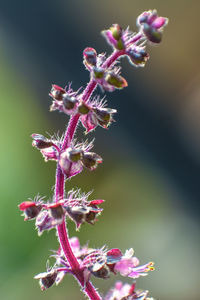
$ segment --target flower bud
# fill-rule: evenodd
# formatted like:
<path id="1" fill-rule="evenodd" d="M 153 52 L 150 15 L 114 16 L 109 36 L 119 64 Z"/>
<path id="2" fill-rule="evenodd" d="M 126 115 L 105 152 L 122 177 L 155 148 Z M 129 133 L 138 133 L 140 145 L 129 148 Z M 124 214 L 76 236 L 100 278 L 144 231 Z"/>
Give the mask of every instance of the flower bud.
<path id="1" fill-rule="evenodd" d="M 42 208 L 42 206 L 38 204 L 38 205 L 34 202 L 28 201 L 26 201 L 24 202 L 19 205 L 19 209 L 24 212 L 25 218 L 25 220 L 28 220 L 36 218 L 40 212 Z"/>
<path id="2" fill-rule="evenodd" d="M 116 248 L 114 249 L 112 249 L 107 252 L 107 264 L 113 264 L 119 261 L 121 258 L 123 254 L 122 253 L 120 250 L 121 249 Z"/>
<path id="3" fill-rule="evenodd" d="M 118 40 L 115 46 L 115 47 L 117 50 L 121 50 L 125 49 L 124 43 L 122 39 L 119 40 L 119 42 Z"/>
<path id="4" fill-rule="evenodd" d="M 94 66 L 93 71 L 94 78 L 98 79 L 102 79 L 104 75 L 104 69 L 100 67 L 95 67 Z"/>
<path id="5" fill-rule="evenodd" d="M 69 178 L 76 175 L 82 171 L 83 170 L 83 166 L 79 158 L 81 156 L 81 152 L 76 151 L 74 153 L 74 149 L 68 148 L 67 150 L 60 154 L 59 164 L 66 176 Z"/>
<path id="6" fill-rule="evenodd" d="M 127 86 L 128 86 L 128 84 L 126 80 L 121 76 L 110 72 L 106 74 L 105 81 L 116 88 L 121 89 Z"/>
<path id="7" fill-rule="evenodd" d="M 162 39 L 162 35 L 163 29 L 167 24 L 168 23 L 168 19 L 164 17 L 158 17 L 157 11 L 155 10 L 150 10 L 142 13 L 137 19 L 137 25 L 142 28 L 144 33 L 149 41 L 153 42 L 154 43 L 160 43 Z"/>
<path id="8" fill-rule="evenodd" d="M 122 35 L 122 28 L 118 25 L 120 24 L 114 24 L 112 25 L 114 26 L 110 27 L 109 31 L 110 30 L 114 39 L 118 41 L 121 39 Z"/>
<path id="9" fill-rule="evenodd" d="M 37 148 L 39 149 L 43 149 L 51 147 L 53 144 L 53 143 L 42 135 L 38 134 L 32 134 L 33 141 L 32 145 Z"/>
<path id="10" fill-rule="evenodd" d="M 91 272 L 95 277 L 104 279 L 108 279 L 110 275 L 109 269 L 106 265 L 104 266 L 98 270 L 96 271 L 91 271 Z"/>
<path id="11" fill-rule="evenodd" d="M 158 29 L 153 28 L 147 24 L 144 24 L 143 29 L 143 31 L 148 39 L 150 41 L 154 43 L 160 43 L 162 39 L 162 32 L 157 30 Z"/>
<path id="12" fill-rule="evenodd" d="M 77 102 L 78 102 L 76 98 L 72 96 L 70 96 L 66 93 L 64 94 L 63 95 L 63 99 L 62 97 L 63 103 L 63 105 L 66 110 L 70 110 L 74 109 L 75 106 Z"/>
<path id="13" fill-rule="evenodd" d="M 71 148 L 67 150 L 68 158 L 70 161 L 75 162 L 79 161 L 81 159 L 83 151 L 80 149 L 71 149 Z"/>
<path id="14" fill-rule="evenodd" d="M 95 108 L 94 111 L 98 119 L 105 122 L 109 123 L 111 121 L 112 115 L 112 114 L 118 112 L 114 109 L 106 108 Z"/>
<path id="15" fill-rule="evenodd" d="M 88 211 L 86 208 L 82 207 L 78 207 L 76 206 L 72 207 L 66 206 L 65 208 L 68 214 L 75 223 L 76 225 L 77 230 L 80 226 L 85 220 L 85 214 L 89 212 Z"/>
<path id="16" fill-rule="evenodd" d="M 88 114 L 91 108 L 86 104 L 82 101 L 78 106 L 78 111 L 81 115 L 85 115 Z"/>
<path id="17" fill-rule="evenodd" d="M 84 166 L 85 167 L 91 170 L 94 170 L 97 166 L 98 163 L 102 163 L 102 158 L 100 156 L 93 152 L 85 152 L 87 153 L 83 153 L 83 155 L 81 161 Z"/>
<path id="18" fill-rule="evenodd" d="M 50 211 L 50 215 L 55 219 L 58 220 L 62 219 L 65 214 L 65 213 L 61 204 L 59 203 L 54 203 L 48 206 L 48 207 Z"/>
<path id="19" fill-rule="evenodd" d="M 86 66 L 88 65 L 92 66 L 96 66 L 97 58 L 97 54 L 95 49 L 93 48 L 92 48 L 89 47 L 85 48 L 83 52 L 84 62 Z"/>
<path id="20" fill-rule="evenodd" d="M 90 211 L 90 212 L 86 214 L 85 219 L 86 222 L 90 224 L 94 224 L 96 217 L 96 212 L 92 211 Z"/>
<path id="21" fill-rule="evenodd" d="M 147 52 L 142 48 L 137 47 L 137 48 L 130 50 L 129 50 L 127 54 L 128 54 L 130 62 L 135 66 L 138 67 L 144 67 L 145 65 L 145 64 L 149 58 L 149 56 Z"/>
<path id="22" fill-rule="evenodd" d="M 107 30 L 102 31 L 103 36 L 104 36 L 110 45 L 112 45 L 112 47 L 118 50 L 122 50 L 126 48 L 125 47 L 123 39 L 123 32 L 121 27 L 117 24 L 114 24 Z"/>
<path id="23" fill-rule="evenodd" d="M 42 291 L 48 289 L 46 288 L 50 288 L 55 282 L 57 277 L 57 271 L 52 269 L 51 271 L 47 272 L 41 273 L 35 276 L 34 279 L 39 279 L 39 281 L 41 288 Z"/>
<path id="24" fill-rule="evenodd" d="M 63 95 L 65 92 L 65 90 L 57 85 L 52 85 L 52 90 L 51 88 L 50 96 L 54 98 L 56 100 L 61 101 L 63 97 Z"/>

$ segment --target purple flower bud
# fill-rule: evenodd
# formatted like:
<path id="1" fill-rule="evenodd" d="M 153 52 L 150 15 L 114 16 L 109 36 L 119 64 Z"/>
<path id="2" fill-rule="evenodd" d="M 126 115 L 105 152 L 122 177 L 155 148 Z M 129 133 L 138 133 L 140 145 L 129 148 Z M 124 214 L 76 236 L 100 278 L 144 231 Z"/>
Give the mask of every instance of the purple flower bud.
<path id="1" fill-rule="evenodd" d="M 90 224 L 94 224 L 96 217 L 96 212 L 94 211 L 90 211 L 90 212 L 86 214 L 85 219 L 86 222 Z"/>
<path id="2" fill-rule="evenodd" d="M 96 168 L 99 163 L 102 163 L 102 158 L 100 156 L 93 152 L 86 152 L 85 154 L 84 152 L 81 160 L 82 164 L 83 162 L 84 167 L 88 168 L 88 169 L 92 170 L 96 169 Z"/>
<path id="3" fill-rule="evenodd" d="M 65 90 L 57 85 L 53 84 L 52 87 L 50 94 L 51 97 L 59 101 L 61 101 L 63 99 L 63 95 L 65 92 Z"/>
<path id="4" fill-rule="evenodd" d="M 143 31 L 150 42 L 151 41 L 153 43 L 160 43 L 162 39 L 162 32 L 157 30 L 158 29 L 154 28 L 147 24 L 144 24 L 143 27 Z"/>
<path id="5" fill-rule="evenodd" d="M 158 15 L 156 10 L 150 10 L 142 13 L 137 19 L 137 25 L 142 28 L 142 29 L 148 40 L 154 43 L 160 43 L 162 39 L 163 28 L 167 25 L 168 21 L 168 19 L 164 17 L 158 17 Z"/>
<path id="6" fill-rule="evenodd" d="M 69 178 L 76 175 L 82 171 L 83 170 L 83 166 L 80 160 L 78 160 L 81 155 L 81 150 L 76 152 L 70 148 L 68 148 L 65 152 L 61 153 L 59 160 L 59 164 L 66 176 Z M 73 161 L 74 160 L 76 161 Z"/>
<path id="7" fill-rule="evenodd" d="M 82 102 L 78 105 L 78 111 L 81 115 L 85 115 L 88 114 L 91 109 L 86 103 Z"/>
<path id="8" fill-rule="evenodd" d="M 88 214 L 88 209 L 85 207 L 78 207 L 76 206 L 72 207 L 66 206 L 65 208 L 67 212 L 71 219 L 75 222 L 77 230 L 78 228 L 79 230 L 79 228 L 84 221 L 85 221 L 85 216 L 87 212 Z"/>
<path id="9" fill-rule="evenodd" d="M 66 110 L 69 111 L 74 109 L 78 101 L 75 97 L 71 96 L 70 96 L 66 93 L 64 94 L 63 95 L 63 105 Z"/>
<path id="10" fill-rule="evenodd" d="M 114 48 L 118 50 L 122 50 L 125 49 L 123 37 L 123 31 L 119 25 L 118 24 L 114 24 L 107 30 L 102 31 L 103 36 L 104 36 L 109 44 Z"/>
<path id="11" fill-rule="evenodd" d="M 44 149 L 52 146 L 53 145 L 52 141 L 49 140 L 42 135 L 38 134 L 32 134 L 31 137 L 33 138 L 33 142 L 32 145 L 37 148 L 40 149 Z"/>
<path id="12" fill-rule="evenodd" d="M 36 219 L 35 225 L 38 230 L 38 235 L 40 235 L 42 234 L 44 230 L 49 230 L 53 228 L 62 223 L 63 219 L 57 219 L 53 218 L 47 210 L 44 210 L 40 212 Z"/>
<path id="13" fill-rule="evenodd" d="M 56 280 L 58 273 L 56 270 L 52 269 L 52 270 L 47 272 L 41 273 L 35 276 L 34 279 L 39 279 L 39 283 L 42 291 L 46 290 L 46 289 L 51 287 L 56 281 Z"/>
<path id="14" fill-rule="evenodd" d="M 104 75 L 105 70 L 103 68 L 99 67 L 93 67 L 93 77 L 96 79 L 102 79 Z"/>
<path id="15" fill-rule="evenodd" d="M 108 279 L 110 277 L 110 273 L 109 269 L 106 265 L 104 266 L 98 270 L 96 271 L 92 271 L 89 269 L 91 271 L 92 275 L 93 275 L 98 278 L 104 279 Z"/>
<path id="16" fill-rule="evenodd" d="M 81 116 L 81 120 L 82 124 L 85 128 L 86 129 L 86 133 L 90 133 L 89 132 L 95 129 L 98 124 L 98 120 L 94 112 L 92 111 L 91 110 L 88 114 L 84 115 Z"/>
<path id="17" fill-rule="evenodd" d="M 93 48 L 88 47 L 84 49 L 83 54 L 84 59 L 84 63 L 87 68 L 90 66 L 96 66 L 97 60 L 97 54 L 95 49 Z"/>
<path id="18" fill-rule="evenodd" d="M 50 140 L 46 138 L 42 135 L 38 134 L 32 134 L 33 141 L 32 144 L 35 147 L 40 150 L 40 151 L 44 157 L 46 161 L 51 160 L 57 160 L 59 152 L 60 152 L 60 148 L 58 146 L 58 141 L 56 141 Z"/>
<path id="19" fill-rule="evenodd" d="M 118 70 L 106 71 L 105 69 L 98 67 L 93 67 L 93 70 L 91 74 L 92 78 L 105 90 L 111 92 L 118 88 L 120 89 L 127 86 L 127 82 L 126 81 L 123 77 L 118 74 Z"/>
<path id="20" fill-rule="evenodd" d="M 109 31 L 110 30 L 114 39 L 118 41 L 121 39 L 122 35 L 122 29 L 119 24 L 114 24 L 110 27 Z"/>
<path id="21" fill-rule="evenodd" d="M 25 218 L 24 220 L 28 220 L 36 218 L 40 212 L 42 208 L 42 206 L 41 205 L 31 201 L 24 201 L 26 202 L 22 202 L 19 206 L 19 209 L 24 212 Z"/>
<path id="22" fill-rule="evenodd" d="M 97 108 L 95 109 L 94 110 L 98 118 L 99 119 L 103 121 L 108 121 L 109 123 L 111 116 L 111 111 L 113 111 L 107 108 Z"/>
<path id="23" fill-rule="evenodd" d="M 48 209 L 50 210 L 50 214 L 54 219 L 58 220 L 62 220 L 64 215 L 65 215 L 65 212 L 63 208 L 61 203 L 57 202 L 58 203 L 55 203 L 48 205 Z"/>
<path id="24" fill-rule="evenodd" d="M 95 108 L 94 111 L 98 119 L 99 124 L 103 127 L 107 127 L 112 120 L 112 115 L 117 112 L 115 109 L 106 108 L 102 107 L 103 108 Z"/>
<path id="25" fill-rule="evenodd" d="M 143 49 L 145 48 L 138 47 L 134 47 L 134 48 L 129 50 L 128 52 L 127 50 L 127 55 L 128 55 L 130 63 L 134 65 L 136 67 L 144 67 L 146 63 L 149 58 L 149 54 Z"/>
<path id="26" fill-rule="evenodd" d="M 67 152 L 68 158 L 71 162 L 76 162 L 80 160 L 82 156 L 83 150 L 79 149 L 73 149 L 69 148 Z"/>
<path id="27" fill-rule="evenodd" d="M 105 81 L 116 88 L 121 89 L 128 86 L 128 84 L 126 80 L 121 76 L 117 74 L 110 72 L 108 72 L 105 77 Z"/>

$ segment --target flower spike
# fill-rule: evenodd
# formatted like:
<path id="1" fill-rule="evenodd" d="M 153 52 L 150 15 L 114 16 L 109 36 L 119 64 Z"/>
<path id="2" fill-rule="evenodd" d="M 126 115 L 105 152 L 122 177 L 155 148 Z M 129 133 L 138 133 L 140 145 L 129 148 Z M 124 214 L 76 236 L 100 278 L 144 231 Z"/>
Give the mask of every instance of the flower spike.
<path id="1" fill-rule="evenodd" d="M 134 249 L 129 249 L 123 254 L 121 250 L 117 248 L 108 249 L 104 246 L 100 248 L 89 248 L 88 245 L 81 246 L 77 237 L 70 238 L 66 226 L 66 220 L 70 219 L 74 222 L 77 230 L 85 223 L 94 225 L 102 211 L 101 205 L 105 200 L 99 199 L 87 200 L 92 192 L 86 193 L 74 189 L 65 193 L 65 184 L 67 180 L 82 172 L 84 168 L 94 171 L 103 159 L 92 150 L 94 140 L 90 142 L 86 141 L 78 144 L 74 137 L 80 120 L 87 133 L 91 132 L 98 126 L 107 129 L 114 120 L 113 116 L 118 110 L 106 107 L 105 96 L 101 100 L 99 95 L 92 96 L 97 86 L 103 91 L 113 92 L 118 89 L 122 89 L 128 86 L 126 79 L 121 76 L 121 68 L 119 64 L 119 59 L 125 56 L 134 67 L 144 67 L 149 58 L 146 48 L 147 42 L 160 43 L 162 38 L 163 30 L 168 22 L 167 18 L 159 17 L 156 10 L 150 10 L 142 13 L 137 19 L 138 32 L 134 33 L 128 28 L 124 30 L 119 24 L 114 24 L 108 29 L 101 32 L 113 49 L 112 54 L 107 57 L 105 52 L 98 54 L 94 48 L 90 47 L 85 48 L 83 52 L 83 64 L 90 74 L 90 80 L 83 91 L 79 89 L 75 92 L 71 87 L 71 82 L 64 88 L 53 84 L 49 94 L 52 99 L 51 111 L 57 110 L 70 117 L 66 131 L 60 139 L 57 134 L 47 138 L 40 134 L 32 133 L 32 145 L 42 153 L 46 161 L 55 160 L 57 164 L 56 175 L 56 181 L 54 187 L 54 196 L 49 200 L 44 202 L 44 197 L 37 196 L 33 199 L 29 199 L 19 204 L 19 208 L 23 213 L 25 220 L 35 220 L 35 226 L 39 235 L 54 228 L 56 228 L 59 245 L 58 250 L 51 255 L 55 260 L 55 265 L 50 268 L 47 264 L 46 271 L 33 277 L 38 280 L 42 291 L 60 283 L 66 274 L 70 274 L 76 278 L 80 285 L 84 294 L 91 300 L 154 300 L 148 297 L 148 291 L 135 290 L 135 281 L 132 284 L 117 282 L 103 299 L 90 281 L 91 276 L 102 279 L 107 279 L 112 275 L 119 274 L 134 279 L 147 275 L 149 271 L 154 271 L 153 261 L 140 266 L 138 258 L 134 256 Z"/>

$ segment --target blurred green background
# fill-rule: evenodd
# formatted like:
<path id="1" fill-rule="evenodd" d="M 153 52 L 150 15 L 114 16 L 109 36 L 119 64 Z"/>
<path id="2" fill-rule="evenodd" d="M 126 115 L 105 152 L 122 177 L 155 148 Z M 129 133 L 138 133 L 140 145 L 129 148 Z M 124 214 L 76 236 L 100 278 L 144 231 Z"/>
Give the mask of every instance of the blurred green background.
<path id="1" fill-rule="evenodd" d="M 1 259 L 0 276 L 0 297 L 5 300 L 32 299 L 45 300 L 84 299 L 74 279 L 67 276 L 60 285 L 41 293 L 37 281 L 32 279 L 35 274 L 45 271 L 46 262 L 53 249 L 57 249 L 58 245 L 54 230 L 44 234 L 39 238 L 32 222 L 24 222 L 17 207 L 19 203 L 39 193 L 51 198 L 55 175 L 55 162 L 44 163 L 39 151 L 32 149 L 30 135 L 34 133 L 46 133 L 63 132 L 67 121 L 66 116 L 55 112 L 49 113 L 50 100 L 48 95 L 52 82 L 62 86 L 72 81 L 74 90 L 86 85 L 89 77 L 82 63 L 82 50 L 87 46 L 92 46 L 99 52 L 112 51 L 100 35 L 101 30 L 107 28 L 113 23 L 120 23 L 124 28 L 129 25 L 132 30 L 136 30 L 135 19 L 144 10 L 156 8 L 160 15 L 169 17 L 170 22 L 165 31 L 162 44 L 157 47 L 148 47 L 151 58 L 144 69 L 134 69 L 124 58 L 122 74 L 130 84 L 125 90 L 107 94 L 109 106 L 118 109 L 115 123 L 106 131 L 100 128 L 88 136 L 89 140 L 95 136 L 95 151 L 104 157 L 104 164 L 92 173 L 86 171 L 71 180 L 65 188 L 80 187 L 86 192 L 95 189 L 91 199 L 100 198 L 105 199 L 104 212 L 95 226 L 86 225 L 76 234 L 74 224 L 69 223 L 70 236 L 78 235 L 83 246 L 88 240 L 91 247 L 100 247 L 105 244 L 109 247 L 118 247 L 123 250 L 133 247 L 141 262 L 155 261 L 156 271 L 143 278 L 138 280 L 138 287 L 149 290 L 154 299 L 170 300 L 199 300 L 199 292 L 200 245 L 199 236 L 199 218 L 200 130 L 200 75 L 199 66 L 200 28 L 198 23 L 200 4 L 199 0 L 170 0 L 166 1 L 150 0 L 71 1 L 53 0 L 6 1 L 0 0 L 0 46 L 1 143 L 0 154 L 2 173 L 1 186 L 0 235 L 0 255 Z M 94 280 L 101 293 L 105 293 L 118 277 L 113 277 L 109 280 Z M 77 136 L 84 138 L 81 127 Z"/>

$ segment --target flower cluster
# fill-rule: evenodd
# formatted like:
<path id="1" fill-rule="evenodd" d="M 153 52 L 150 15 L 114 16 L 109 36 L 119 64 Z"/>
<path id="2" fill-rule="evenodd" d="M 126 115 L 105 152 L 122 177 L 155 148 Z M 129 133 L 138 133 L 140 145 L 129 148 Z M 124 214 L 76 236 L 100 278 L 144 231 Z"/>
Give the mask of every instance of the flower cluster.
<path id="1" fill-rule="evenodd" d="M 55 188 L 53 198 L 48 201 L 44 201 L 45 197 L 37 196 L 33 199 L 21 203 L 18 208 L 23 212 L 24 220 L 35 220 L 35 225 L 39 235 L 48 230 L 56 227 L 59 244 L 59 249 L 52 256 L 57 260 L 52 268 L 47 266 L 46 271 L 35 276 L 39 281 L 42 290 L 46 290 L 54 284 L 58 285 L 66 274 L 71 274 L 76 278 L 86 296 L 92 300 L 99 300 L 103 299 L 91 283 L 91 278 L 95 277 L 107 280 L 111 274 L 119 274 L 133 280 L 141 276 L 145 276 L 154 269 L 152 261 L 140 266 L 138 258 L 134 256 L 134 252 L 132 248 L 128 250 L 123 254 L 120 249 L 116 248 L 108 250 L 105 246 L 101 248 L 90 248 L 86 245 L 82 248 L 77 237 L 69 239 L 65 220 L 69 219 L 74 222 L 77 230 L 85 223 L 94 225 L 103 209 L 99 206 L 105 201 L 101 199 L 88 200 L 91 193 L 81 193 L 79 189 L 65 193 L 65 183 L 72 177 L 82 172 L 84 168 L 93 172 L 102 161 L 101 156 L 91 151 L 93 147 L 93 141 L 77 142 L 74 136 L 80 120 L 86 133 L 94 131 L 98 126 L 107 129 L 114 120 L 113 116 L 118 110 L 107 107 L 107 101 L 98 95 L 93 97 L 93 93 L 98 86 L 101 90 L 112 92 L 118 89 L 122 89 L 128 86 L 126 79 L 121 76 L 121 69 L 118 65 L 120 57 L 127 57 L 130 63 L 135 67 L 144 67 L 149 58 L 146 48 L 147 43 L 160 43 L 164 28 L 168 22 L 167 18 L 159 17 L 156 10 L 150 10 L 142 13 L 137 19 L 138 33 L 134 33 L 128 28 L 124 30 L 119 24 L 114 24 L 108 29 L 101 32 L 111 46 L 114 52 L 107 58 L 105 53 L 98 54 L 94 48 L 88 47 L 83 50 L 83 64 L 90 74 L 90 80 L 85 89 L 81 88 L 74 92 L 70 84 L 64 88 L 53 84 L 49 95 L 52 100 L 50 111 L 57 110 L 71 117 L 64 135 L 60 138 L 55 135 L 48 138 L 40 134 L 32 134 L 32 145 L 40 151 L 46 161 L 53 160 L 57 163 Z M 135 283 L 129 284 L 124 284 L 117 282 L 114 288 L 109 291 L 103 300 L 152 300 L 147 297 L 148 291 L 141 291 L 135 290 Z"/>
<path id="2" fill-rule="evenodd" d="M 89 143 L 88 142 L 80 143 L 76 144 L 76 141 L 72 141 L 70 146 L 63 151 L 60 146 L 59 148 L 60 141 L 50 140 L 39 134 L 32 134 L 33 142 L 33 146 L 40 150 L 46 161 L 51 160 L 58 161 L 59 165 L 66 176 L 67 179 L 78 174 L 83 171 L 84 167 L 92 171 L 97 168 L 98 164 L 102 163 L 102 159 L 99 155 L 94 152 L 89 151 L 93 148 L 93 141 Z"/>
<path id="3" fill-rule="evenodd" d="M 132 249 L 127 250 L 124 255 L 122 253 L 120 249 L 115 249 L 107 250 L 103 247 L 99 249 L 90 248 L 86 245 L 83 247 L 80 246 L 80 243 L 77 237 L 74 237 L 69 240 L 72 249 L 80 265 L 80 269 L 83 271 L 85 284 L 89 280 L 92 275 L 98 278 L 104 279 L 108 279 L 111 273 L 115 274 L 120 273 L 120 275 L 128 277 L 135 279 L 141 276 L 146 276 L 148 272 L 154 270 L 152 262 L 139 266 L 139 261 L 137 257 L 133 256 L 134 252 Z M 48 287 L 49 281 L 46 288 L 50 287 L 54 283 L 58 284 L 58 273 L 62 272 L 62 276 L 59 274 L 59 279 L 68 273 L 73 273 L 69 263 L 65 258 L 63 251 L 60 248 L 53 256 L 56 260 L 55 266 L 46 272 L 39 274 L 35 277 L 37 279 L 53 277 L 51 281 L 52 284 L 49 286 Z M 44 287 L 44 282 L 41 286 Z M 137 297 L 132 299 L 138 299 Z M 52 282 L 54 278 L 54 282 L 52 283 Z"/>
<path id="4" fill-rule="evenodd" d="M 52 85 L 52 89 L 50 95 L 53 99 L 53 103 L 51 106 L 51 111 L 58 110 L 67 114 L 67 115 L 71 115 L 80 114 L 80 117 L 82 124 L 86 130 L 86 134 L 87 133 L 95 129 L 98 125 L 104 128 L 108 128 L 113 120 L 113 114 L 117 112 L 115 109 L 107 108 L 105 100 L 98 97 L 91 99 L 86 103 L 78 93 L 79 92 L 73 92 L 69 84 L 68 90 L 62 88 L 56 85 Z M 113 85 L 109 85 L 109 82 L 103 82 L 103 78 L 99 78 L 95 80 L 101 81 L 104 88 L 110 86 L 110 89 L 113 89 Z M 95 72 L 94 68 L 92 77 L 93 76 L 98 73 L 97 67 Z M 117 77 L 121 78 L 120 76 Z"/>
<path id="5" fill-rule="evenodd" d="M 105 200 L 99 199 L 88 201 L 88 197 L 90 196 L 91 192 L 86 194 L 79 191 L 81 190 L 73 190 L 68 193 L 67 197 L 58 202 L 54 202 L 44 203 L 44 197 L 37 196 L 32 200 L 23 202 L 19 205 L 19 209 L 23 212 L 25 222 L 26 221 L 35 219 L 35 224 L 40 236 L 45 230 L 49 230 L 56 227 L 57 225 L 61 224 L 66 216 L 73 220 L 75 224 L 77 229 L 79 229 L 81 225 L 86 222 L 90 224 L 94 224 L 97 220 L 96 217 L 100 215 L 103 209 L 98 206 L 104 202 Z"/>

